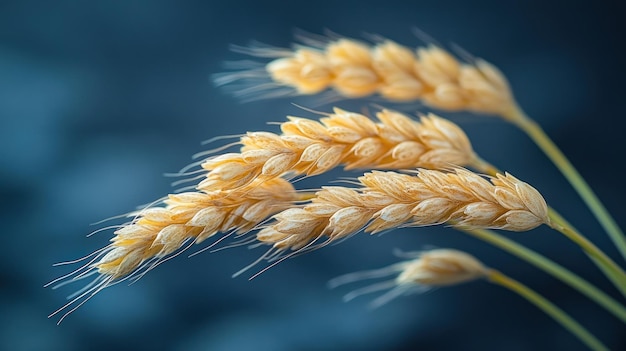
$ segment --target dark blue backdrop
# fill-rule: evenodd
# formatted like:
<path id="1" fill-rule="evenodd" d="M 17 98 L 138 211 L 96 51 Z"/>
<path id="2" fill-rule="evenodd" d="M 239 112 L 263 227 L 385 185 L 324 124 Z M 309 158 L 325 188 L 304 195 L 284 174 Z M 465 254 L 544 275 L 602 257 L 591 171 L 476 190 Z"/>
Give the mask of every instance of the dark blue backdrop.
<path id="1" fill-rule="evenodd" d="M 482 281 L 399 299 L 375 311 L 367 310 L 368 297 L 342 304 L 342 291 L 328 291 L 324 283 L 339 274 L 395 263 L 391 249 L 415 250 L 431 247 L 453 247 L 470 251 L 486 262 L 537 289 L 571 313 L 614 349 L 626 349 L 626 327 L 579 294 L 513 257 L 452 230 L 436 228 L 401 230 L 379 237 L 359 235 L 343 243 L 284 263 L 251 282 L 229 276 L 261 253 L 240 248 L 186 259 L 182 256 L 163 265 L 132 286 L 119 285 L 101 293 L 58 326 L 45 316 L 64 303 L 64 296 L 73 289 L 42 289 L 44 283 L 68 271 L 50 266 L 55 262 L 78 257 L 106 244 L 110 231 L 85 239 L 92 222 L 127 211 L 171 192 L 170 180 L 161 175 L 185 166 L 205 138 L 254 130 L 276 130 L 267 121 L 282 121 L 285 115 L 304 113 L 289 102 L 307 105 L 307 99 L 274 100 L 243 104 L 212 85 L 209 75 L 222 71 L 223 61 L 241 58 L 228 50 L 228 44 L 247 44 L 251 39 L 287 47 L 294 27 L 319 34 L 326 28 L 350 37 L 375 32 L 412 47 L 421 44 L 410 32 L 415 25 L 444 43 L 454 42 L 501 67 L 510 80 L 520 104 L 539 121 L 574 162 L 624 228 L 623 184 L 625 87 L 624 52 L 625 7 L 616 1 L 372 1 L 346 2 L 191 1 L 3 1 L 0 5 L 0 189 L 3 244 L 0 250 L 0 349 L 5 350 L 421 350 L 527 350 L 584 349 L 574 337 L 518 296 Z M 611 255 L 618 257 L 603 232 L 559 174 L 524 135 L 500 120 L 466 114 L 444 114 L 464 126 L 481 156 L 535 185 L 548 200 Z M 542 229 L 509 235 L 572 268 L 617 298 L 617 294 L 579 250 L 550 230 Z M 340 102 L 337 106 L 359 108 L 367 103 Z"/>

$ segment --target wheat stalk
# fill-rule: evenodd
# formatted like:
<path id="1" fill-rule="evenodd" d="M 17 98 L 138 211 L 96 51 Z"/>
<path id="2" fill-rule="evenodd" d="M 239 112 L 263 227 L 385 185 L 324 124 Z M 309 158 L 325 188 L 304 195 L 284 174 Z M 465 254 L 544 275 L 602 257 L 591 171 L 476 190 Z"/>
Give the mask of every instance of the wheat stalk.
<path id="1" fill-rule="evenodd" d="M 409 101 L 420 100 L 429 106 L 445 110 L 469 110 L 488 114 L 503 115 L 514 107 L 515 103 L 506 78 L 496 67 L 481 59 L 474 59 L 471 64 L 462 62 L 440 47 L 433 45 L 413 50 L 389 40 L 385 40 L 374 45 L 370 45 L 350 39 L 344 38 L 324 43 L 317 47 L 305 46 L 297 46 L 293 51 L 250 48 L 242 51 L 251 55 L 276 58 L 265 66 L 266 74 L 274 83 L 275 87 L 288 86 L 300 94 L 312 95 L 331 88 L 341 97 L 356 98 L 377 94 L 388 100 L 397 101 Z M 215 82 L 219 85 L 229 83 L 233 81 L 263 75 L 259 72 L 251 72 L 243 71 L 224 74 L 217 77 Z"/>
<path id="2" fill-rule="evenodd" d="M 357 189 L 342 187 L 325 187 L 317 193 L 310 203 L 300 208 L 289 208 L 274 216 L 276 220 L 257 234 L 257 239 L 280 251 L 302 249 L 323 236 L 327 237 L 329 242 L 344 238 L 363 229 L 367 232 L 376 233 L 403 225 L 420 226 L 448 223 L 461 228 L 490 228 L 514 231 L 526 231 L 549 222 L 547 206 L 543 198 L 537 190 L 509 174 L 499 174 L 490 181 L 465 169 L 455 169 L 451 172 L 422 169 L 415 175 L 376 171 L 366 174 L 358 179 L 362 187 Z"/>
<path id="3" fill-rule="evenodd" d="M 484 167 L 484 163 L 476 156 L 466 135 L 457 125 L 433 114 L 422 116 L 419 122 L 415 121 L 403 114 L 389 110 L 383 110 L 377 113 L 378 123 L 363 115 L 335 108 L 333 113 L 317 121 L 299 117 L 289 117 L 289 121 L 281 124 L 282 135 L 266 132 L 250 132 L 240 139 L 241 153 L 229 153 L 206 160 L 201 166 L 209 172 L 204 180 L 197 186 L 202 189 L 235 188 L 246 185 L 255 179 L 269 179 L 286 174 L 311 176 L 321 174 L 341 164 L 347 169 L 365 168 L 369 169 L 440 168 L 452 165 Z"/>

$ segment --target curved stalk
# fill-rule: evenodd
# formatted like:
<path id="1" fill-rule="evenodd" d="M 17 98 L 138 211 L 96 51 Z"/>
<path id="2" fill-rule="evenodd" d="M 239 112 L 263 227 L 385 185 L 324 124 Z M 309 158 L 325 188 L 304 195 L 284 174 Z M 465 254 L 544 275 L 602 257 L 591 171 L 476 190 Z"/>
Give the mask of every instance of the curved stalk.
<path id="1" fill-rule="evenodd" d="M 558 220 L 561 217 L 553 211 L 549 214 L 551 219 L 555 216 L 557 220 L 551 221 L 548 225 L 559 232 L 578 245 L 599 265 L 605 274 L 609 278 L 626 298 L 626 274 L 618 265 L 596 246 L 588 240 L 571 226 L 563 225 Z"/>
<path id="2" fill-rule="evenodd" d="M 587 346 L 592 350 L 600 351 L 601 350 L 610 350 L 586 329 L 561 309 L 530 288 L 496 270 L 490 269 L 487 274 L 487 278 L 490 282 L 506 288 L 516 293 L 527 300 L 532 303 L 554 319 L 558 323 L 574 335 Z"/>
<path id="3" fill-rule="evenodd" d="M 583 200 L 614 243 L 624 259 L 626 259 L 626 237 L 613 218 L 580 174 L 566 157 L 537 123 L 530 118 L 517 105 L 503 116 L 525 132 L 540 148 L 562 173 Z"/>
<path id="4" fill-rule="evenodd" d="M 608 295 L 577 275 L 542 255 L 516 242 L 506 238 L 493 231 L 482 229 L 463 229 L 463 232 L 468 234 L 504 250 L 531 264 L 558 279 L 583 294 L 626 324 L 626 308 Z"/>
<path id="5" fill-rule="evenodd" d="M 551 207 L 548 208 L 550 221 L 549 226 L 563 234 L 569 239 L 582 248 L 607 277 L 620 291 L 626 297 L 626 273 L 612 260 L 601 250 L 587 239 L 580 233 L 566 220 L 555 210 Z M 472 167 L 491 176 L 496 176 L 497 173 L 503 173 L 498 168 L 477 156 L 473 162 Z"/>

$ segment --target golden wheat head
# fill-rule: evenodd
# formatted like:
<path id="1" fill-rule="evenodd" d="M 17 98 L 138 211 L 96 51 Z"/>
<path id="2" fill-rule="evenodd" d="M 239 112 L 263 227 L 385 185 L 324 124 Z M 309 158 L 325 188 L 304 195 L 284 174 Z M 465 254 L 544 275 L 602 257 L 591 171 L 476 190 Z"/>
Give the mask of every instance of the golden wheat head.
<path id="1" fill-rule="evenodd" d="M 201 166 L 210 173 L 197 187 L 204 190 L 241 187 L 256 179 L 269 179 L 287 174 L 312 176 L 326 172 L 340 165 L 344 165 L 345 169 L 370 169 L 443 168 L 452 165 L 471 166 L 477 164 L 477 158 L 465 133 L 454 123 L 431 114 L 422 117 L 419 122 L 400 113 L 389 110 L 383 110 L 377 113 L 377 122 L 363 115 L 335 108 L 333 112 L 319 121 L 298 117 L 289 117 L 289 121 L 281 124 L 282 135 L 265 132 L 250 132 L 241 138 L 241 152 L 224 154 L 207 160 Z"/>
<path id="2" fill-rule="evenodd" d="M 549 223 L 547 206 L 544 199 L 536 189 L 507 173 L 488 180 L 479 175 L 464 169 L 456 169 L 451 172 L 421 169 L 417 175 L 375 171 L 358 178 L 362 188 L 326 187 L 317 193 L 310 203 L 298 208 L 289 208 L 274 216 L 275 221 L 258 233 L 257 238 L 279 250 L 300 250 L 323 236 L 329 242 L 344 238 L 361 230 L 372 233 L 376 233 L 401 226 L 422 226 L 446 223 L 459 227 L 502 229 L 512 231 L 527 231 L 545 223 Z"/>
<path id="3" fill-rule="evenodd" d="M 338 96 L 346 98 L 356 98 L 377 94 L 388 100 L 395 101 L 421 101 L 434 108 L 451 111 L 466 110 L 490 114 L 501 115 L 510 110 L 515 104 L 509 85 L 505 77 L 496 67 L 481 59 L 473 59 L 472 63 L 464 63 L 439 46 L 431 45 L 413 50 L 389 40 L 383 40 L 373 45 L 369 45 L 352 39 L 341 38 L 327 41 L 314 46 L 297 46 L 292 52 L 284 49 L 274 51 L 276 59 L 265 65 L 265 75 L 274 83 L 274 87 L 289 87 L 295 90 L 298 94 L 309 95 L 317 94 L 331 88 Z M 244 71 L 221 75 L 215 80 L 219 84 L 225 84 L 252 76 L 261 76 L 260 71 L 253 74 Z M 272 51 L 267 49 L 256 50 L 252 48 L 244 51 L 248 54 L 272 58 Z"/>

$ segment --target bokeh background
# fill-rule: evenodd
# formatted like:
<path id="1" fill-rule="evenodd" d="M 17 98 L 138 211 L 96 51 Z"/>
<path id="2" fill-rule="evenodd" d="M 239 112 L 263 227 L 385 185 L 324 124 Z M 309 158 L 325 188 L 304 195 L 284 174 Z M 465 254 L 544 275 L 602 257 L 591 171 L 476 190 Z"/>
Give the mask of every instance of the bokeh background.
<path id="1" fill-rule="evenodd" d="M 252 39 L 278 46 L 289 46 L 295 28 L 319 34 L 326 29 L 361 39 L 364 33 L 380 34 L 412 47 L 422 44 L 410 31 L 416 26 L 445 44 L 457 43 L 465 49 L 498 65 L 510 80 L 520 104 L 541 123 L 594 188 L 621 225 L 626 228 L 623 179 L 626 78 L 624 59 L 626 10 L 620 1 L 361 1 L 355 2 L 299 1 L 47 1 L 0 1 L 0 219 L 3 237 L 0 258 L 0 349 L 10 351 L 43 350 L 462 350 L 583 350 L 582 344 L 553 321 L 516 295 L 482 281 L 401 298 L 377 310 L 368 310 L 369 296 L 344 304 L 340 297 L 351 289 L 327 290 L 326 282 L 337 275 L 396 263 L 391 249 L 415 250 L 447 246 L 465 250 L 543 293 L 573 315 L 613 349 L 626 349 L 626 327 L 571 289 L 513 257 L 448 228 L 401 229 L 382 236 L 358 235 L 343 243 L 285 262 L 252 281 L 229 276 L 259 256 L 261 251 L 241 248 L 188 258 L 183 255 L 157 268 L 133 286 L 118 285 L 102 292 L 58 326 L 45 316 L 65 303 L 65 296 L 79 288 L 44 289 L 42 285 L 72 268 L 51 266 L 56 262 L 79 257 L 105 245 L 113 233 L 107 231 L 86 239 L 85 235 L 101 226 L 89 224 L 133 209 L 173 191 L 164 173 L 176 171 L 191 162 L 191 155 L 207 148 L 199 143 L 211 137 L 253 130 L 277 130 L 267 121 L 282 121 L 287 114 L 313 116 L 290 103 L 329 110 L 304 97 L 243 103 L 211 84 L 211 75 L 223 71 L 223 62 L 243 58 L 228 50 L 229 44 L 247 45 Z M 613 257 L 618 257 L 606 236 L 556 170 L 523 134 L 504 122 L 491 117 L 445 113 L 465 128 L 480 155 L 537 187 L 551 203 Z M 617 293 L 578 249 L 552 231 L 541 228 L 532 232 L 506 234 L 551 257 L 617 297 Z M 345 108 L 371 107 L 368 101 L 336 103 Z"/>

